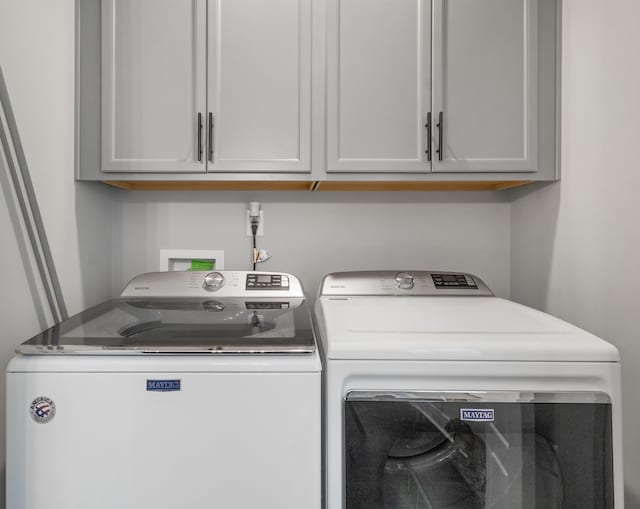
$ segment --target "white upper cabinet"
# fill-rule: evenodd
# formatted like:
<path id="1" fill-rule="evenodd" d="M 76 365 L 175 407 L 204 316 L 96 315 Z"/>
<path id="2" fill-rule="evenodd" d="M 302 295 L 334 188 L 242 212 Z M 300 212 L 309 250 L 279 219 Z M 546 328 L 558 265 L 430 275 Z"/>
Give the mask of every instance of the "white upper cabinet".
<path id="1" fill-rule="evenodd" d="M 311 166 L 311 0 L 209 0 L 208 77 L 208 122 L 207 152 L 209 172 L 309 172 Z"/>
<path id="2" fill-rule="evenodd" d="M 204 148 L 198 137 L 198 119 L 199 113 L 203 124 L 206 110 L 206 0 L 177 1 L 173 0 L 102 0 L 102 124 L 101 169 L 105 172 L 205 172 Z"/>
<path id="3" fill-rule="evenodd" d="M 433 93 L 433 112 L 434 118 L 433 141 L 434 147 L 433 172 L 524 172 L 538 170 L 538 52 L 538 0 L 434 0 Z"/>
<path id="4" fill-rule="evenodd" d="M 327 0 L 327 171 L 334 172 L 426 172 L 431 168 L 426 152 L 428 148 L 426 123 L 430 107 L 431 63 L 431 0 Z"/>

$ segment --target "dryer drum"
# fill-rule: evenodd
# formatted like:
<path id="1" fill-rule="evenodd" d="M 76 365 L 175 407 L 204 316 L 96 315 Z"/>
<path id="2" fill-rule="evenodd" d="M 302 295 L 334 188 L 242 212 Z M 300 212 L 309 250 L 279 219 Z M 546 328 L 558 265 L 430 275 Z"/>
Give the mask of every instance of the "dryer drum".
<path id="1" fill-rule="evenodd" d="M 466 423 L 455 417 L 460 412 L 432 402 L 380 403 L 359 403 L 348 404 L 346 427 L 352 430 L 347 441 L 347 468 L 348 472 L 347 509 L 498 509 L 531 508 L 560 509 L 563 504 L 562 476 L 557 455 L 550 441 L 534 430 L 532 412 L 517 405 L 504 406 L 496 423 Z"/>
<path id="2" fill-rule="evenodd" d="M 477 444 L 472 447 L 476 450 L 470 454 L 464 438 L 456 437 L 456 441 L 420 455 L 403 459 L 389 458 L 385 465 L 383 477 L 383 504 L 385 509 L 405 508 L 409 509 L 430 508 L 437 509 L 452 508 L 485 509 L 518 507 L 516 500 L 522 497 L 523 485 L 522 470 L 527 467 L 523 465 L 504 480 L 502 472 L 486 464 L 486 456 L 477 437 L 469 440 Z M 547 440 L 536 433 L 521 452 L 525 465 L 535 464 L 537 497 L 545 501 L 544 507 L 550 509 L 560 509 L 562 505 L 562 494 L 561 475 L 556 455 Z M 501 491 L 489 490 L 494 494 L 487 496 L 487 484 L 503 485 Z"/>

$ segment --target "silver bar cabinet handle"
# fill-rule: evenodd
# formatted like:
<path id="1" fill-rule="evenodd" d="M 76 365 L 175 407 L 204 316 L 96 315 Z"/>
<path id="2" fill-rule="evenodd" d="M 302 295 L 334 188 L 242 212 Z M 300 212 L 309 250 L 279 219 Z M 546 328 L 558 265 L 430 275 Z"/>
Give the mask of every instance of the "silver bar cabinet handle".
<path id="1" fill-rule="evenodd" d="M 425 126 L 427 130 L 427 150 L 426 148 L 427 160 L 430 162 L 432 159 L 432 113 L 428 111 L 427 116 L 427 122 Z"/>
<path id="2" fill-rule="evenodd" d="M 443 143 L 444 129 L 443 131 L 444 125 L 444 116 L 443 112 L 439 112 L 439 120 L 437 125 L 439 133 L 438 150 L 437 148 L 438 157 L 439 161 L 443 161 Z"/>
<path id="3" fill-rule="evenodd" d="M 214 149 L 213 145 L 214 137 L 213 130 L 214 132 L 214 120 L 213 113 L 209 111 L 208 118 L 208 160 L 213 163 L 214 153 Z"/>
<path id="4" fill-rule="evenodd" d="M 203 129 L 202 120 L 202 113 L 198 113 L 197 118 L 198 125 L 197 128 L 198 147 L 197 148 L 198 154 L 197 158 L 200 163 L 202 160 L 203 151 L 202 146 L 202 127 Z"/>

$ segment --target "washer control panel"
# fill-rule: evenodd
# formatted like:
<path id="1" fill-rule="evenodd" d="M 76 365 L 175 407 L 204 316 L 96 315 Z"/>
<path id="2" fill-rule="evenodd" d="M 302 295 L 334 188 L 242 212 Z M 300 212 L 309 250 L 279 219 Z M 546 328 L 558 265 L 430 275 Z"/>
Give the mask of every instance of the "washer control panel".
<path id="1" fill-rule="evenodd" d="M 245 290 L 289 290 L 289 277 L 281 274 L 250 273 L 246 277 L 246 283 Z"/>
<path id="2" fill-rule="evenodd" d="M 273 297 L 278 299 L 305 298 L 300 280 L 291 274 L 278 272 L 234 271 L 175 271 L 143 274 L 132 279 L 122 293 L 121 298 L 200 298 L 210 300 L 215 296 L 216 301 L 226 297 L 258 299 Z"/>
<path id="3" fill-rule="evenodd" d="M 452 274 L 448 273 L 444 274 L 440 273 L 432 273 L 431 276 L 436 288 L 477 288 L 477 285 L 474 279 L 471 275 L 463 274 Z"/>

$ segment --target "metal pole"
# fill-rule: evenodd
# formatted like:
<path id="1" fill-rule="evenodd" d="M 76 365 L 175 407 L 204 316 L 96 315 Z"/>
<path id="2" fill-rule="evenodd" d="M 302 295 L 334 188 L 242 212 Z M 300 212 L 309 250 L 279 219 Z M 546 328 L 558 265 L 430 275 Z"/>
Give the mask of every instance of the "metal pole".
<path id="1" fill-rule="evenodd" d="M 30 174 L 8 93 L 1 66 L 0 67 L 0 107 L 3 112 L 8 131 L 8 137 L 2 122 L 0 122 L 0 141 L 2 145 L 16 195 L 33 252 L 53 318 L 56 323 L 67 318 L 68 314 L 55 268 Z M 10 142 L 13 146 L 13 152 L 17 161 L 17 166 L 13 158 Z"/>

